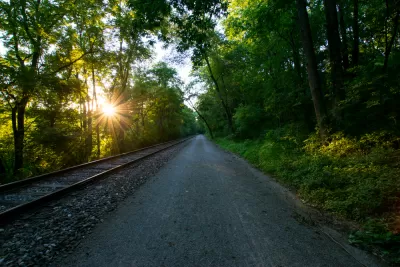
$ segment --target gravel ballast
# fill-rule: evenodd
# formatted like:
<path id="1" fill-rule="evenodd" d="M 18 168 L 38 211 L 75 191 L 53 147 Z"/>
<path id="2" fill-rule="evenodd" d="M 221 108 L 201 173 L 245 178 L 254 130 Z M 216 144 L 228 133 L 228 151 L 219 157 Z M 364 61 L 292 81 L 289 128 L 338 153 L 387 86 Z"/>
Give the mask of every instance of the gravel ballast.
<path id="1" fill-rule="evenodd" d="M 49 203 L 30 213 L 25 215 L 9 224 L 0 228 L 0 266 L 48 266 L 69 255 L 80 242 L 91 233 L 92 229 L 114 210 L 127 197 L 133 194 L 137 188 L 141 185 L 150 177 L 157 173 L 162 166 L 176 155 L 191 140 L 189 140 L 118 171 L 95 183 L 91 184 L 60 199 Z"/>

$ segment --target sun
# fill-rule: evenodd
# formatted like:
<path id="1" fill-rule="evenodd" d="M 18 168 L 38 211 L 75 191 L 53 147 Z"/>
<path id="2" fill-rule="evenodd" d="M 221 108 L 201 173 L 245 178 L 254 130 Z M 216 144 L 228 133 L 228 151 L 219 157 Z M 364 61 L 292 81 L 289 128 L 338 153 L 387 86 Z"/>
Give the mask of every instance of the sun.
<path id="1" fill-rule="evenodd" d="M 110 117 L 115 115 L 116 110 L 114 106 L 110 104 L 104 104 L 103 108 L 102 109 L 103 112 L 105 116 L 106 116 Z"/>

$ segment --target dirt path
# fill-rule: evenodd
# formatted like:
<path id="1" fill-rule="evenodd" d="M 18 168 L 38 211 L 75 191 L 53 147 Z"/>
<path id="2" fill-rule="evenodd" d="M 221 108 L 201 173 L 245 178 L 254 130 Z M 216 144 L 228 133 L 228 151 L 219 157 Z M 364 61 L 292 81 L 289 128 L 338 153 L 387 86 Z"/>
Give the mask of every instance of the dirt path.
<path id="1" fill-rule="evenodd" d="M 111 216 L 95 229 L 94 233 L 79 246 L 75 254 L 65 261 L 65 266 L 347 266 L 364 266 L 315 227 L 302 223 L 297 217 L 294 200 L 290 198 L 288 192 L 269 178 L 258 173 L 244 161 L 228 153 L 221 150 L 202 136 L 198 136 L 194 139 L 154 177 L 144 185 Z M 367 266 L 377 266 L 369 262 Z"/>

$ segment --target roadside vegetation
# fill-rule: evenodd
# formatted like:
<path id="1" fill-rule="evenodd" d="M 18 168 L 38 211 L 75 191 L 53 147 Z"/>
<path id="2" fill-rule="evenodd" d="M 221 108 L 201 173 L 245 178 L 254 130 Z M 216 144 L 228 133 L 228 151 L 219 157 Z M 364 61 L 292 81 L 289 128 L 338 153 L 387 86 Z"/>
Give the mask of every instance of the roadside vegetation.
<path id="1" fill-rule="evenodd" d="M 400 256 L 399 252 L 400 230 L 398 212 L 398 198 L 399 192 L 398 181 L 400 173 L 400 169 L 397 158 L 398 152 L 384 145 L 378 147 L 379 141 L 377 136 L 368 136 L 359 140 L 345 138 L 342 134 L 336 135 L 328 145 L 322 147 L 311 138 L 305 140 L 302 145 L 289 137 L 286 132 L 272 131 L 264 139 L 250 140 L 234 140 L 226 138 L 219 138 L 215 140 L 220 146 L 241 156 L 266 173 L 274 175 L 276 180 L 297 191 L 301 200 L 310 205 L 334 214 L 339 217 L 354 220 L 362 224 L 362 228 L 356 232 L 352 232 L 349 237 L 350 242 L 372 251 L 376 254 L 383 257 L 389 255 L 391 261 L 398 263 Z M 370 142 L 365 147 L 365 141 Z"/>
<path id="2" fill-rule="evenodd" d="M 278 181 L 296 190 L 301 199 L 311 205 L 334 214 L 339 217 L 355 221 L 360 225 L 360 229 L 350 234 L 349 239 L 352 243 L 368 249 L 394 263 L 400 263 L 400 162 L 400 130 L 398 124 L 400 109 L 399 69 L 400 65 L 399 2 L 343 0 L 307 1 L 303 0 L 289 1 L 247 1 L 231 0 L 228 6 L 228 16 L 222 21 L 223 30 L 209 35 L 209 49 L 198 66 L 196 74 L 204 86 L 202 94 L 195 94 L 198 98 L 196 109 L 209 136 L 224 148 L 237 153 L 262 170 L 275 176 Z M 194 85 L 186 89 L 194 95 Z"/>

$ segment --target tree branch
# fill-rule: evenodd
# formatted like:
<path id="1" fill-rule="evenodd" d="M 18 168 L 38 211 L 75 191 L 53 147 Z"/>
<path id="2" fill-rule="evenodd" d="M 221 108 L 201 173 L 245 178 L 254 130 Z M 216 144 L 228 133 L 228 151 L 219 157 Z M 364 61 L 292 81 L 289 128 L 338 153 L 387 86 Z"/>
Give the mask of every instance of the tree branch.
<path id="1" fill-rule="evenodd" d="M 3 8 L 3 10 L 7 13 L 8 17 L 8 22 L 11 24 L 12 30 L 13 41 L 15 54 L 18 61 L 22 67 L 24 66 L 24 62 L 20 56 L 19 53 L 19 40 L 17 36 L 17 34 L 15 30 L 16 29 L 15 22 L 16 15 L 11 13 L 11 5 L 10 5 L 6 7 L 8 8 Z M 15 14 L 15 11 L 14 12 Z"/>
<path id="2" fill-rule="evenodd" d="M 37 42 L 38 41 L 34 39 L 29 29 L 27 22 L 28 21 L 26 11 L 26 0 L 23 0 L 21 6 L 21 12 L 23 19 L 23 27 L 25 31 L 33 46 L 36 47 Z"/>
<path id="3" fill-rule="evenodd" d="M 80 60 L 84 57 L 89 54 L 95 53 L 97 51 L 90 51 L 83 53 L 80 57 L 63 66 L 62 66 L 55 71 L 54 71 L 51 73 L 52 75 L 57 73 L 64 69 L 69 67 L 75 63 Z"/>
<path id="4" fill-rule="evenodd" d="M 10 97 L 14 99 L 15 101 L 15 97 L 11 94 L 8 93 L 8 91 L 6 96 L 4 92 L 6 89 L 5 87 L 4 89 L 0 91 L 4 98 L 7 102 L 11 109 L 13 108 L 9 99 Z"/>

